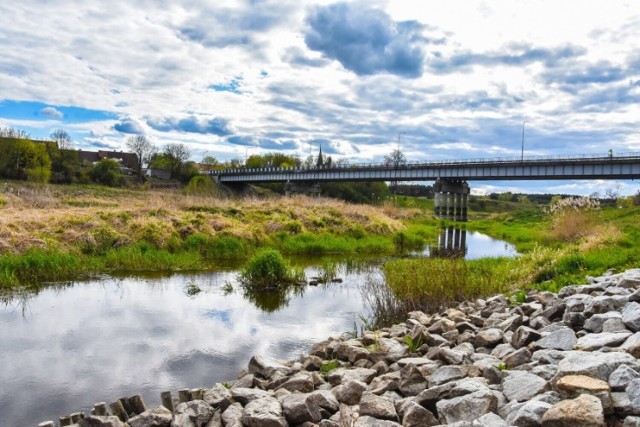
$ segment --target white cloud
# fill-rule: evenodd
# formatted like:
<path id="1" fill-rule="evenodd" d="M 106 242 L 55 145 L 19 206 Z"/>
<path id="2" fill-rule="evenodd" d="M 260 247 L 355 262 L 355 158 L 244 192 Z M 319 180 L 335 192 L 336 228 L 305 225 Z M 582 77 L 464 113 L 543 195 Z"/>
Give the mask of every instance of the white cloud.
<path id="1" fill-rule="evenodd" d="M 640 80 L 640 61 L 635 51 L 640 39 L 640 3 L 595 1 L 576 4 L 539 0 L 524 3 L 504 0 L 476 3 L 459 0 L 415 3 L 395 1 L 346 1 L 346 10 L 357 11 L 357 19 L 370 24 L 348 34 L 362 38 L 363 46 L 377 53 L 376 34 L 387 34 L 397 53 L 421 53 L 424 59 L 420 67 L 408 60 L 412 73 L 398 72 L 383 54 L 372 68 L 363 68 L 334 43 L 320 51 L 311 51 L 304 39 L 313 26 L 322 30 L 322 22 L 308 18 L 338 1 L 233 1 L 192 3 L 184 1 L 160 2 L 86 2 L 25 0 L 0 4 L 3 54 L 0 58 L 0 85 L 3 99 L 41 102 L 46 105 L 69 106 L 112 112 L 132 125 L 120 129 L 144 132 L 159 144 L 183 141 L 196 151 L 205 149 L 223 158 L 233 157 L 242 148 L 229 142 L 225 130 L 204 127 L 205 121 L 223 117 L 234 136 L 279 142 L 291 154 L 307 154 L 309 140 L 324 139 L 351 160 L 380 160 L 395 144 L 399 132 L 403 131 L 402 148 L 415 160 L 519 155 L 521 124 L 526 119 L 527 154 L 573 154 L 612 148 L 617 152 L 640 150 L 640 134 L 637 118 L 640 111 L 640 85 L 629 84 Z M 202 126 L 180 127 L 181 132 L 167 132 L 148 126 L 148 118 L 173 118 L 178 121 L 196 116 Z M 112 126 L 91 124 L 92 137 L 122 147 L 127 136 L 114 131 Z M 384 32 L 408 20 L 416 24 L 395 38 Z M 332 20 L 331 43 L 340 39 L 339 31 L 353 27 L 341 27 L 340 20 Z M 32 117 L 0 116 L 1 122 L 16 126 Z M 241 81 L 241 90 L 212 90 L 212 86 Z M 410 42 L 419 52 L 396 44 Z M 38 125 L 44 136 L 52 130 Z"/>

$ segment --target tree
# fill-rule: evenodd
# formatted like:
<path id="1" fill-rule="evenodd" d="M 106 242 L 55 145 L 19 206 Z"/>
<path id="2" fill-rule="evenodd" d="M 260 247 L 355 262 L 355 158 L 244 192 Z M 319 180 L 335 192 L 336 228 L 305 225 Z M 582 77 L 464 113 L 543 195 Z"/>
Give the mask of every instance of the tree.
<path id="1" fill-rule="evenodd" d="M 209 171 L 214 170 L 219 168 L 220 164 L 219 160 L 215 157 L 211 156 L 207 156 L 203 158 L 201 163 L 204 168 L 202 169 Z"/>
<path id="2" fill-rule="evenodd" d="M 130 136 L 127 140 L 126 145 L 129 150 L 137 155 L 137 159 L 138 163 L 137 168 L 138 179 L 142 181 L 142 167 L 144 163 L 148 163 L 151 157 L 154 153 L 156 149 L 154 145 L 150 142 L 146 136 L 142 135 L 136 135 L 134 136 Z"/>
<path id="3" fill-rule="evenodd" d="M 407 164 L 406 156 L 399 149 L 395 149 L 388 155 L 384 156 L 384 162 L 385 166 L 399 168 L 397 167 L 403 166 Z"/>
<path id="4" fill-rule="evenodd" d="M 69 133 L 62 129 L 57 129 L 50 133 L 50 139 L 56 142 L 59 150 L 66 150 L 72 148 L 72 142 Z"/>
<path id="5" fill-rule="evenodd" d="M 28 139 L 30 138 L 30 134 L 24 130 L 22 130 L 16 129 L 12 127 L 3 127 L 5 128 L 0 128 L 0 137 L 20 139 Z"/>
<path id="6" fill-rule="evenodd" d="M 93 180 L 98 183 L 109 186 L 115 186 L 118 184 L 120 177 L 120 166 L 119 162 L 113 159 L 103 159 L 95 164 L 92 170 L 91 175 Z"/>
<path id="7" fill-rule="evenodd" d="M 174 178 L 178 178 L 180 174 L 182 168 L 185 163 L 188 159 L 190 155 L 189 149 L 185 144 L 177 143 L 166 144 L 163 151 L 170 165 L 171 177 Z"/>

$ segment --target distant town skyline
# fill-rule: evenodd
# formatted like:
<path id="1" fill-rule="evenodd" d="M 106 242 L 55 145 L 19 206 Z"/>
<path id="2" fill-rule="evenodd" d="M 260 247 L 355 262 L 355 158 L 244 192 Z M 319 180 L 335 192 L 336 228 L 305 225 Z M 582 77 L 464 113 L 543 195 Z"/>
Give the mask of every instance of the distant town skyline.
<path id="1" fill-rule="evenodd" d="M 277 151 L 302 157 L 317 153 L 320 143 L 325 154 L 355 162 L 376 162 L 399 146 L 409 161 L 520 156 L 524 134 L 524 155 L 561 155 L 640 152 L 640 3 L 632 1 L 428 1 L 308 1 L 280 0 L 209 1 L 142 1 L 86 2 L 26 0 L 0 3 L 0 125 L 24 129 L 35 138 L 45 138 L 56 128 L 70 132 L 75 148 L 90 150 L 122 150 L 129 135 L 144 134 L 155 144 L 184 143 L 190 148 L 194 162 L 206 154 L 224 160 Z M 605 191 L 617 184 L 609 181 L 474 183 L 474 192 L 499 191 L 587 194 Z M 622 194 L 634 194 L 640 187 L 635 181 L 620 182 Z"/>

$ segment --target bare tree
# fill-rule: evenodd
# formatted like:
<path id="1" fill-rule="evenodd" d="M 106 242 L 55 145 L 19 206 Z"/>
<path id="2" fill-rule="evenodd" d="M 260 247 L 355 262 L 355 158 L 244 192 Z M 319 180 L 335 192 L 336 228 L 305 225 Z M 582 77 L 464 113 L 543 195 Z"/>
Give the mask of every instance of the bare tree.
<path id="1" fill-rule="evenodd" d="M 174 178 L 178 176 L 183 165 L 188 160 L 190 156 L 190 152 L 188 148 L 185 144 L 177 143 L 171 143 L 164 146 L 164 153 L 167 157 L 171 165 L 171 173 Z"/>
<path id="2" fill-rule="evenodd" d="M 72 145 L 71 138 L 68 132 L 62 129 L 57 129 L 50 133 L 50 138 L 57 143 L 59 149 L 71 149 Z"/>
<path id="3" fill-rule="evenodd" d="M 389 167 L 398 168 L 407 164 L 406 156 L 399 149 L 395 149 L 388 155 L 384 156 L 384 162 L 385 166 Z M 394 195 L 397 193 L 398 181 L 391 181 L 390 184 L 392 191 Z"/>
<path id="4" fill-rule="evenodd" d="M 151 143 L 147 137 L 143 135 L 136 135 L 134 136 L 130 136 L 127 140 L 126 145 L 128 149 L 137 155 L 138 163 L 138 178 L 141 179 L 142 177 L 142 167 L 144 163 L 148 162 L 150 157 L 156 150 L 155 146 Z"/>
<path id="5" fill-rule="evenodd" d="M 0 137 L 4 137 L 20 139 L 30 139 L 30 134 L 24 130 L 20 129 L 16 129 L 12 127 L 3 127 L 5 128 L 0 128 Z"/>

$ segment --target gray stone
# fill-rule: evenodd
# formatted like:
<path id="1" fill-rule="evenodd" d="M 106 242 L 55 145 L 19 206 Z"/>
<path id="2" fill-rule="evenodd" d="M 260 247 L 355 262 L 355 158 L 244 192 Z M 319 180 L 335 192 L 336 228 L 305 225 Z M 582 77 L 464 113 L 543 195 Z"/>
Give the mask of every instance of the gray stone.
<path id="1" fill-rule="evenodd" d="M 394 402 L 392 399 L 382 396 L 378 396 L 371 393 L 363 393 L 359 403 L 359 412 L 361 416 L 371 416 L 378 419 L 398 421 L 398 415 L 396 411 Z"/>
<path id="2" fill-rule="evenodd" d="M 339 410 L 339 403 L 335 396 L 331 391 L 327 390 L 317 390 L 309 394 L 309 399 L 316 404 L 319 408 L 323 409 L 332 414 Z"/>
<path id="3" fill-rule="evenodd" d="M 627 416 L 629 417 L 626 417 L 623 424 L 622 423 L 622 427 L 640 427 L 640 417 L 631 416 Z M 637 282 L 640 284 L 640 281 Z"/>
<path id="4" fill-rule="evenodd" d="M 258 389 L 250 388 L 231 388 L 230 391 L 233 398 L 235 400 L 243 405 L 247 405 L 250 401 L 266 397 L 270 397 L 270 394 L 266 391 Z"/>
<path id="5" fill-rule="evenodd" d="M 379 420 L 375 418 L 368 416 L 362 416 L 357 419 L 353 425 L 353 427 L 401 427 L 401 425 L 393 421 L 383 420 Z"/>
<path id="6" fill-rule="evenodd" d="M 568 353 L 556 350 L 548 350 L 545 349 L 536 351 L 532 355 L 532 360 L 540 363 L 556 365 L 563 359 L 567 356 Z"/>
<path id="7" fill-rule="evenodd" d="M 620 297 L 614 296 L 595 296 L 585 307 L 584 312 L 586 316 L 614 311 L 619 308 L 623 306 L 624 304 Z"/>
<path id="8" fill-rule="evenodd" d="M 160 406 L 154 409 L 146 411 L 134 417 L 130 418 L 127 422 L 130 427 L 171 427 L 173 413 L 163 406 Z"/>
<path id="9" fill-rule="evenodd" d="M 441 319 L 437 321 L 432 325 L 428 328 L 428 332 L 432 334 L 436 334 L 440 335 L 445 332 L 451 331 L 456 329 L 456 325 L 455 322 L 449 319 Z"/>
<path id="10" fill-rule="evenodd" d="M 454 387 L 454 383 L 450 382 L 439 386 L 434 386 L 424 390 L 412 399 L 416 402 L 425 407 L 429 409 L 435 409 L 435 404 L 439 401 L 446 397 L 450 391 Z"/>
<path id="11" fill-rule="evenodd" d="M 502 418 L 497 415 L 493 413 L 488 413 L 473 421 L 471 425 L 473 427 L 510 427 Z"/>
<path id="12" fill-rule="evenodd" d="M 632 407 L 635 413 L 640 414 L 640 379 L 634 379 L 627 385 L 626 389 L 626 393 L 628 396 Z"/>
<path id="13" fill-rule="evenodd" d="M 414 365 L 407 365 L 401 369 L 401 378 L 399 384 L 399 390 L 406 396 L 412 396 L 416 395 L 426 388 L 427 384 L 427 380 L 422 374 L 420 370 Z"/>
<path id="14" fill-rule="evenodd" d="M 538 427 L 541 425 L 544 414 L 553 406 L 551 404 L 537 400 L 532 400 L 521 405 L 511 412 L 506 419 L 508 424 L 512 426 L 523 427 Z"/>
<path id="15" fill-rule="evenodd" d="M 78 421 L 78 424 L 73 424 L 81 427 L 125 427 L 126 425 L 116 416 L 88 416 Z"/>
<path id="16" fill-rule="evenodd" d="M 225 427 L 242 427 L 243 408 L 241 404 L 236 402 L 231 405 L 223 412 L 221 417 Z"/>
<path id="17" fill-rule="evenodd" d="M 369 351 L 362 346 L 362 343 L 356 340 L 349 340 L 345 341 L 339 342 L 334 351 L 336 357 L 341 360 L 347 360 L 352 363 L 354 363 L 358 360 L 368 358 L 370 354 Z"/>
<path id="18" fill-rule="evenodd" d="M 531 361 L 531 353 L 528 348 L 524 347 L 512 353 L 503 358 L 503 360 L 507 368 L 511 369 L 518 366 L 523 365 Z"/>
<path id="19" fill-rule="evenodd" d="M 223 412 L 232 402 L 232 395 L 229 389 L 228 389 L 221 384 L 215 384 L 212 388 L 204 391 L 202 400 L 215 408 L 219 408 Z"/>
<path id="20" fill-rule="evenodd" d="M 498 399 L 493 393 L 485 391 L 479 391 L 474 393 L 451 399 L 441 400 L 437 402 L 436 406 L 439 418 L 442 423 L 450 424 L 455 422 L 464 421 L 470 422 L 490 412 L 496 412 L 498 405 Z"/>
<path id="21" fill-rule="evenodd" d="M 428 379 L 429 388 L 430 387 L 439 385 L 466 377 L 468 372 L 465 367 L 457 366 L 446 366 L 436 369 L 433 373 Z"/>
<path id="22" fill-rule="evenodd" d="M 286 396 L 282 400 L 282 410 L 287 421 L 291 424 L 300 424 L 307 422 L 318 423 L 322 418 L 320 408 L 313 399 L 311 399 L 309 394 L 296 393 Z"/>
<path id="23" fill-rule="evenodd" d="M 465 359 L 465 355 L 463 352 L 457 351 L 447 348 L 440 348 L 438 352 L 437 357 L 444 362 L 451 365 L 459 365 L 463 363 Z"/>
<path id="24" fill-rule="evenodd" d="M 618 415 L 636 415 L 628 396 L 626 392 L 612 392 L 611 395 L 612 405 L 614 413 Z"/>
<path id="25" fill-rule="evenodd" d="M 621 313 L 614 311 L 600 314 L 595 314 L 584 323 L 584 328 L 588 331 L 598 333 L 602 332 L 605 321 L 614 318 L 621 318 Z"/>
<path id="26" fill-rule="evenodd" d="M 253 400 L 247 404 L 244 408 L 242 416 L 242 424 L 247 427 L 287 427 L 288 425 L 283 414 L 282 406 L 275 398 L 269 397 L 265 397 L 259 399 Z"/>
<path id="27" fill-rule="evenodd" d="M 562 328 L 550 333 L 534 343 L 534 346 L 539 349 L 571 350 L 577 341 L 575 333 L 572 329 L 566 328 Z"/>
<path id="28" fill-rule="evenodd" d="M 640 332 L 636 332 L 636 333 L 630 336 L 620 347 L 620 349 L 625 351 L 630 354 L 636 358 L 640 358 Z"/>
<path id="29" fill-rule="evenodd" d="M 289 368 L 279 363 L 264 358 L 260 356 L 253 356 L 250 360 L 248 364 L 248 369 L 249 373 L 254 374 L 258 374 L 264 378 L 269 378 L 277 371 L 289 372 Z"/>
<path id="30" fill-rule="evenodd" d="M 546 380 L 549 381 L 557 374 L 558 369 L 556 365 L 540 365 L 532 368 L 530 372 L 533 374 L 537 375 Z"/>
<path id="31" fill-rule="evenodd" d="M 295 392 L 306 393 L 313 391 L 315 386 L 314 381 L 312 375 L 308 372 L 303 371 L 296 374 L 291 377 L 278 388 L 283 388 L 293 393 Z"/>
<path id="32" fill-rule="evenodd" d="M 367 386 L 364 382 L 355 380 L 350 380 L 343 384 L 341 384 L 335 387 L 332 390 L 335 396 L 339 402 L 349 405 L 354 405 L 358 403 L 361 397 L 363 392 L 366 390 Z"/>
<path id="33" fill-rule="evenodd" d="M 510 401 L 526 401 L 543 392 L 547 389 L 548 383 L 542 377 L 522 371 L 508 371 L 502 382 L 504 396 Z"/>
<path id="34" fill-rule="evenodd" d="M 640 331 L 640 304 L 636 302 L 628 302 L 622 311 L 622 319 L 625 324 L 631 331 L 636 332 Z"/>
<path id="35" fill-rule="evenodd" d="M 603 325 L 603 332 L 630 332 L 624 323 L 621 318 L 612 318 L 605 321 Z"/>
<path id="36" fill-rule="evenodd" d="M 408 401 L 404 409 L 404 414 L 402 418 L 402 425 L 406 427 L 436 426 L 440 423 L 435 416 L 429 411 L 414 401 Z"/>
<path id="37" fill-rule="evenodd" d="M 503 359 L 506 356 L 512 353 L 516 350 L 511 344 L 507 343 L 503 343 L 498 345 L 492 350 L 491 355 L 499 359 Z"/>
<path id="38" fill-rule="evenodd" d="M 541 338 L 541 334 L 534 329 L 527 326 L 521 326 L 516 329 L 511 339 L 511 345 L 516 349 L 526 346 L 532 342 L 536 341 Z"/>
<path id="39" fill-rule="evenodd" d="M 578 339 L 574 347 L 575 349 L 579 350 L 592 351 L 597 350 L 603 347 L 616 347 L 625 341 L 631 334 L 631 332 L 624 332 L 608 333 L 602 332 L 604 333 L 598 333 L 588 334 Z"/>
<path id="40" fill-rule="evenodd" d="M 182 420 L 189 420 L 194 423 L 195 426 L 199 426 L 206 425 L 213 415 L 215 410 L 203 400 L 192 400 L 192 401 L 181 403 L 175 407 L 175 411 L 176 419 L 174 419 L 174 424 L 176 424 L 176 420 L 180 414 Z"/>
<path id="41" fill-rule="evenodd" d="M 610 375 L 608 380 L 609 384 L 614 391 L 624 391 L 630 382 L 636 379 L 640 379 L 640 374 L 636 371 L 626 365 L 621 365 Z"/>
<path id="42" fill-rule="evenodd" d="M 477 333 L 473 343 L 475 347 L 492 347 L 502 342 L 503 338 L 503 330 L 496 328 L 491 328 L 482 330 Z"/>
<path id="43" fill-rule="evenodd" d="M 635 364 L 635 360 L 633 356 L 622 352 L 596 352 L 570 351 L 565 358 L 558 363 L 558 371 L 556 378 L 562 377 L 567 375 L 582 374 L 605 381 L 607 381 L 612 372 L 616 370 L 621 364 Z"/>
<path id="44" fill-rule="evenodd" d="M 353 380 L 363 382 L 368 385 L 377 374 L 376 370 L 365 368 L 357 368 L 349 369 L 343 368 L 339 368 L 331 371 L 327 376 L 327 381 L 332 385 L 336 385 L 344 383 Z"/>
<path id="45" fill-rule="evenodd" d="M 564 400 L 552 406 L 544 415 L 542 421 L 542 427 L 601 427 L 605 425 L 604 414 L 603 408 L 600 400 L 596 397 L 590 395 L 584 394 L 575 399 L 569 400 Z"/>
<path id="46" fill-rule="evenodd" d="M 479 391 L 488 391 L 489 389 L 488 385 L 486 380 L 480 377 L 475 378 L 467 378 L 454 382 L 454 386 L 449 392 L 448 397 L 450 398 L 462 396 L 468 394 Z"/>

